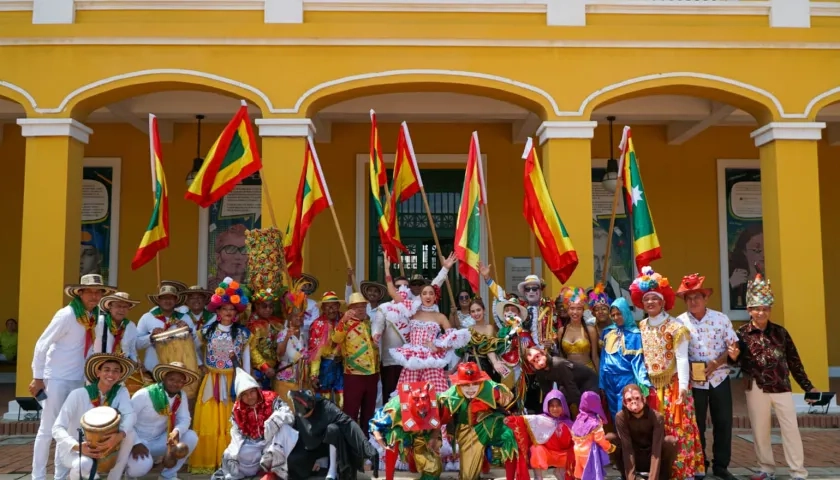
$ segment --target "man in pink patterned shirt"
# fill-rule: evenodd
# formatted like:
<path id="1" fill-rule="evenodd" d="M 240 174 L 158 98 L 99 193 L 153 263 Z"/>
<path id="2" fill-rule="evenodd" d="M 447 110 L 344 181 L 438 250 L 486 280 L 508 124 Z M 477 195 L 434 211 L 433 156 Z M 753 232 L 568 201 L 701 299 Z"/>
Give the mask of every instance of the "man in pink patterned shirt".
<path id="1" fill-rule="evenodd" d="M 705 278 L 696 273 L 684 277 L 676 295 L 684 300 L 688 311 L 677 317 L 690 332 L 689 352 L 689 360 L 692 364 L 691 382 L 696 412 L 696 420 L 704 453 L 704 457 L 707 472 L 710 463 L 706 454 L 706 446 L 705 435 L 707 411 L 711 412 L 713 431 L 713 455 L 712 468 L 714 476 L 726 480 L 736 480 L 728 470 L 731 455 L 732 417 L 732 399 L 727 360 L 730 354 L 730 350 L 737 351 L 737 338 L 730 319 L 724 314 L 706 307 L 707 300 L 714 290 L 702 287 Z M 694 373 L 695 363 L 699 362 L 705 365 L 705 374 L 698 379 Z"/>

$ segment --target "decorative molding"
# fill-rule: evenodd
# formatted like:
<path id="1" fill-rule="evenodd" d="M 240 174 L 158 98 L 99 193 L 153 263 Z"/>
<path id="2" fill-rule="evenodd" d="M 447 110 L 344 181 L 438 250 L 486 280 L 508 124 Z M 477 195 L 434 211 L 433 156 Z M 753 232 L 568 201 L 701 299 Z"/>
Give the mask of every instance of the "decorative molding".
<path id="1" fill-rule="evenodd" d="M 258 11 L 263 9 L 264 0 L 75 0 L 77 10 L 188 10 L 192 11 L 225 10 Z"/>
<path id="2" fill-rule="evenodd" d="M 73 24 L 75 20 L 75 5 L 74 0 L 34 0 L 33 5 L 32 24 Z"/>
<path id="3" fill-rule="evenodd" d="M 0 12 L 13 11 L 32 11 L 34 7 L 34 0 L 0 0 Z"/>
<path id="4" fill-rule="evenodd" d="M 717 171 L 717 192 L 719 251 L 721 306 L 721 311 L 732 320 L 749 320 L 749 316 L 746 310 L 733 310 L 729 308 L 730 303 L 729 266 L 728 223 L 727 221 L 728 207 L 726 197 L 726 169 L 735 168 L 760 170 L 760 162 L 756 159 L 718 159 L 716 167 Z"/>
<path id="5" fill-rule="evenodd" d="M 84 144 L 89 144 L 89 136 L 93 133 L 92 129 L 74 119 L 62 118 L 38 118 L 36 119 L 24 118 L 17 119 L 17 124 L 21 126 L 22 136 L 27 137 L 44 137 L 67 136 L 71 137 Z"/>
<path id="6" fill-rule="evenodd" d="M 817 141 L 822 138 L 822 129 L 826 128 L 826 123 L 822 122 L 771 122 L 752 132 L 750 135 L 754 140 L 756 148 L 776 140 L 810 140 Z"/>
<path id="7" fill-rule="evenodd" d="M 250 85 L 241 82 L 217 75 L 205 72 L 191 70 L 177 69 L 149 69 L 147 70 L 136 71 L 109 77 L 87 84 L 78 88 L 66 96 L 56 108 L 35 108 L 36 112 L 41 113 L 62 113 L 70 102 L 76 97 L 92 89 L 112 83 L 139 77 L 158 75 L 182 75 L 188 77 L 193 77 L 202 78 L 215 81 L 246 90 L 256 95 L 264 102 L 271 112 L 275 111 L 268 96 L 260 90 Z"/>
<path id="8" fill-rule="evenodd" d="M 537 130 L 536 134 L 539 138 L 540 146 L 550 139 L 592 139 L 594 136 L 594 130 L 599 123 L 595 121 L 544 121 Z"/>
<path id="9" fill-rule="evenodd" d="M 316 128 L 312 120 L 308 118 L 300 119 L 256 119 L 255 122 L 259 129 L 259 136 L 264 137 L 313 137 L 316 132 Z"/>
<path id="10" fill-rule="evenodd" d="M 810 9 L 810 13 L 812 17 L 833 17 L 840 16 L 840 2 L 811 2 Z"/>
<path id="11" fill-rule="evenodd" d="M 705 1 L 675 0 L 664 2 L 660 0 L 593 0 L 587 6 L 586 13 L 599 14 L 625 14 L 648 15 L 716 15 L 728 16 L 735 15 L 766 16 L 770 15 L 771 6 L 769 1 L 743 1 L 739 2 L 725 1 Z"/>
<path id="12" fill-rule="evenodd" d="M 33 96 L 27 91 L 21 87 L 11 83 L 0 80 L 0 87 L 7 88 L 16 92 L 23 96 L 30 104 L 32 108 L 37 110 L 37 105 L 35 100 Z"/>
<path id="13" fill-rule="evenodd" d="M 355 182 L 355 271 L 358 278 L 369 278 L 367 257 L 368 213 L 366 199 L 371 192 L 365 180 L 368 176 L 369 153 L 358 153 L 356 157 Z M 468 154 L 417 154 L 416 159 L 422 177 L 422 164 L 455 164 L 466 165 Z M 488 252 L 486 222 L 484 216 L 480 216 L 481 231 L 480 240 L 480 261 L 487 264 L 487 256 Z M 395 154 L 383 154 L 383 161 L 388 168 L 392 168 L 395 160 Z M 487 155 L 482 152 L 481 159 L 486 183 L 488 180 L 488 168 Z M 480 293 L 482 298 L 488 298 L 488 288 L 485 282 L 481 282 Z"/>

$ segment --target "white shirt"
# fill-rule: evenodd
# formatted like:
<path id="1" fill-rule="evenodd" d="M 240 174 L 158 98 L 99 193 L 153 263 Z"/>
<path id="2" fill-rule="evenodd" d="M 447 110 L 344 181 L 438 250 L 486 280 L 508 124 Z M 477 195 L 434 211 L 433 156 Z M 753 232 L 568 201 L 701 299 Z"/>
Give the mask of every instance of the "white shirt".
<path id="1" fill-rule="evenodd" d="M 312 324 L 316 319 L 320 317 L 320 310 L 317 302 L 313 300 L 308 298 L 307 301 L 307 308 L 304 313 L 302 330 L 301 332 L 304 342 L 308 343 L 309 333 L 310 328 Z"/>
<path id="2" fill-rule="evenodd" d="M 105 325 L 105 315 L 101 314 L 98 319 L 95 332 L 96 336 L 93 346 L 93 353 L 103 353 L 102 344 L 103 332 L 104 332 L 107 344 L 105 353 L 113 353 L 114 349 L 114 337 L 110 330 Z M 121 344 L 122 352 L 130 359 L 136 361 L 138 360 L 136 345 L 137 333 L 137 327 L 133 322 L 129 321 L 126 326 L 122 337 Z"/>
<path id="3" fill-rule="evenodd" d="M 56 442 L 56 449 L 63 458 L 78 444 L 78 433 L 83 415 L 94 407 L 85 388 L 79 388 L 71 392 L 61 409 L 52 430 L 52 435 Z M 119 430 L 127 433 L 135 428 L 135 418 L 132 404 L 127 390 L 123 385 L 110 406 L 118 411 L 121 416 Z"/>
<path id="4" fill-rule="evenodd" d="M 77 320 L 72 308 L 68 305 L 58 310 L 36 343 L 32 363 L 33 379 L 55 379 L 71 381 L 84 381 L 84 364 L 89 352 L 84 351 L 86 340 L 86 330 Z"/>
<path id="5" fill-rule="evenodd" d="M 716 359 L 727 352 L 728 344 L 739 341 L 733 328 L 731 320 L 723 313 L 707 308 L 705 314 L 702 319 L 697 319 L 689 312 L 685 312 L 676 318 L 690 331 L 690 342 L 688 352 L 689 360 L 693 362 L 702 362 L 707 363 Z M 712 373 L 707 382 L 698 382 L 692 381 L 692 388 L 708 389 L 710 385 L 715 388 L 728 377 L 730 371 L 728 365 L 725 363 Z"/>
<path id="6" fill-rule="evenodd" d="M 684 340 L 675 346 L 674 350 L 676 361 L 678 380 L 680 390 L 687 390 L 690 378 L 689 374 L 690 370 L 688 354 L 689 341 Z M 667 312 L 663 312 L 654 317 L 648 317 L 648 324 L 652 327 L 657 327 L 661 325 L 670 317 L 674 321 L 680 324 L 684 324 L 680 320 L 669 316 Z"/>
<path id="7" fill-rule="evenodd" d="M 404 340 L 393 324 L 386 319 L 383 308 L 394 302 L 386 302 L 375 309 L 371 318 L 372 335 L 381 334 L 380 341 L 380 349 L 379 349 L 382 366 L 395 366 L 400 364 L 390 355 L 390 348 L 398 348 L 404 345 Z"/>
<path id="8" fill-rule="evenodd" d="M 148 388 L 143 388 L 134 393 L 131 401 L 136 419 L 135 428 L 138 442 L 142 442 L 149 448 L 148 442 L 168 433 L 168 418 L 158 413 L 155 409 L 150 396 Z M 181 403 L 176 413 L 175 424 L 172 429 L 178 431 L 181 436 L 190 429 L 191 418 L 187 396 L 182 390 L 181 395 Z M 175 400 L 174 396 L 168 398 L 170 409 Z"/>
<path id="9" fill-rule="evenodd" d="M 153 315 L 150 311 L 143 315 L 140 319 L 137 326 L 137 335 L 136 346 L 137 350 L 145 350 L 144 365 L 145 369 L 151 372 L 158 363 L 156 351 L 151 342 L 151 332 L 156 329 L 165 327 L 165 323 Z M 201 344 L 195 331 L 195 327 L 189 315 L 185 314 L 182 319 L 190 329 L 192 333 L 197 357 L 197 365 L 202 366 Z M 171 318 L 167 316 L 167 321 Z"/>

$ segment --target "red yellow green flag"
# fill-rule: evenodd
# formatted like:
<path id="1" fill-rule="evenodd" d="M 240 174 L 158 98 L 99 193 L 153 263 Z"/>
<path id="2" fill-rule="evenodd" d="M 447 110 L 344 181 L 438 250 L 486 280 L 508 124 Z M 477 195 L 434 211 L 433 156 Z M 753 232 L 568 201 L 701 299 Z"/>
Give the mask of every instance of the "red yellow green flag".
<path id="1" fill-rule="evenodd" d="M 255 137 L 248 114 L 246 102 L 242 100 L 242 105 L 210 149 L 202 166 L 186 193 L 185 198 L 194 201 L 202 207 L 209 207 L 235 188 L 240 181 L 258 171 L 262 165 Z"/>
<path id="2" fill-rule="evenodd" d="M 370 158 L 369 164 L 372 201 L 378 217 L 378 229 L 381 246 L 391 262 L 398 262 L 397 248 L 406 252 L 405 247 L 394 236 L 394 231 L 396 219 L 395 204 L 392 196 L 384 208 L 381 196 L 381 187 L 387 183 L 387 178 L 382 153 L 375 112 L 371 109 Z M 390 214 L 392 223 L 388 223 Z"/>
<path id="3" fill-rule="evenodd" d="M 621 163 L 619 171 L 622 176 L 622 184 L 624 189 L 627 212 L 630 217 L 631 222 L 636 264 L 639 270 L 648 265 L 654 260 L 661 258 L 661 249 L 652 218 L 637 159 L 632 139 L 630 126 L 625 126 L 620 146 L 621 152 Z"/>
<path id="4" fill-rule="evenodd" d="M 289 274 L 294 278 L 298 278 L 303 270 L 303 241 L 306 237 L 306 233 L 316 215 L 328 208 L 332 203 L 323 170 L 311 138 L 307 138 L 303 161 L 303 170 L 301 174 L 294 206 L 292 206 L 292 214 L 289 218 L 289 224 L 286 228 L 286 233 L 283 237 L 283 250 L 289 270 Z"/>
<path id="5" fill-rule="evenodd" d="M 480 287 L 479 280 L 480 230 L 480 217 L 481 205 L 486 205 L 486 190 L 482 170 L 480 149 L 477 132 L 472 133 L 460 207 L 458 212 L 455 237 L 454 241 L 459 273 L 467 279 L 473 291 L 478 292 Z"/>
<path id="6" fill-rule="evenodd" d="M 168 195 L 163 167 L 157 118 L 150 113 L 149 118 L 149 125 L 152 183 L 154 195 L 154 206 L 151 218 L 142 239 L 139 247 L 131 263 L 132 270 L 136 270 L 154 258 L 157 253 L 169 245 L 169 226 Z"/>
<path id="7" fill-rule="evenodd" d="M 578 264 L 578 257 L 563 223 L 550 196 L 539 162 L 533 140 L 529 137 L 522 157 L 525 161 L 524 187 L 525 191 L 523 213 L 534 234 L 542 256 L 548 267 L 561 283 L 566 283 Z"/>
<path id="8" fill-rule="evenodd" d="M 385 214 L 391 235 L 393 245 L 405 253 L 409 253 L 407 249 L 401 242 L 401 237 L 397 215 L 397 206 L 419 192 L 422 181 L 420 177 L 413 146 L 407 124 L 403 122 L 400 127 L 397 144 L 390 202 L 386 205 Z"/>
<path id="9" fill-rule="evenodd" d="M 303 263 L 302 250 L 306 234 L 315 216 L 332 205 L 332 201 L 326 184 L 318 157 L 311 139 L 307 139 L 303 167 L 296 198 L 285 234 L 283 239 L 284 253 L 290 275 L 294 278 L 301 276 Z"/>

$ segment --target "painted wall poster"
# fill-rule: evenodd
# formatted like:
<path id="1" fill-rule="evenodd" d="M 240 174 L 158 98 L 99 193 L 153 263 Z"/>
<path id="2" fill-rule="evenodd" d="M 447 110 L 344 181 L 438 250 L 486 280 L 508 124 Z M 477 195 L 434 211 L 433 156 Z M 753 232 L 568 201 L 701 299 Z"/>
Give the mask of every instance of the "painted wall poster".
<path id="1" fill-rule="evenodd" d="M 207 288 L 214 288 L 227 276 L 241 283 L 245 279 L 248 257 L 247 248 L 245 244 L 245 231 L 256 228 L 261 228 L 261 182 L 258 172 L 241 182 L 226 196 L 202 212 L 202 230 L 205 237 L 202 243 L 204 247 L 199 265 L 204 267 L 204 271 L 200 271 L 200 283 L 204 283 Z"/>
<path id="2" fill-rule="evenodd" d="M 718 191 L 721 255 L 721 283 L 722 305 L 725 313 L 733 320 L 746 320 L 750 317 L 746 311 L 746 296 L 747 282 L 755 277 L 757 269 L 764 270 L 764 247 L 762 213 L 761 177 L 758 160 L 718 160 Z"/>
<path id="3" fill-rule="evenodd" d="M 635 267 L 633 259 L 633 243 L 631 238 L 629 220 L 626 215 L 623 197 L 619 197 L 611 247 L 606 288 L 607 293 L 613 300 L 619 295 L 625 297 L 632 306 L 629 287 L 635 277 Z M 593 286 L 601 281 L 605 260 L 611 214 L 614 194 L 603 187 L 601 180 L 606 172 L 605 168 L 592 168 L 593 239 L 595 275 L 593 279 Z"/>
<path id="4" fill-rule="evenodd" d="M 101 274 L 106 284 L 117 286 L 119 223 L 120 178 L 120 158 L 86 158 L 83 162 L 81 229 L 80 262 L 80 277 L 87 274 Z"/>

